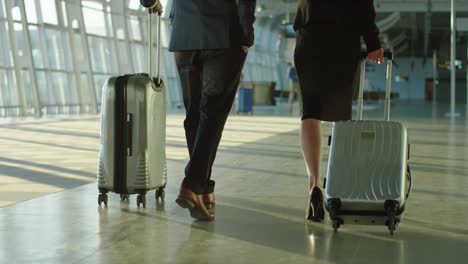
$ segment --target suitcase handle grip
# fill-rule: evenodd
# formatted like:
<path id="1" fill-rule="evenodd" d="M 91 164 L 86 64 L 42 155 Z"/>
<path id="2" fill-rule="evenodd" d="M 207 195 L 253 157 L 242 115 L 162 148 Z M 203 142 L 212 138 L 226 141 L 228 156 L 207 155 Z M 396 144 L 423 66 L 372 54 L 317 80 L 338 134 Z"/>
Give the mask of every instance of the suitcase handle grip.
<path id="1" fill-rule="evenodd" d="M 133 142 L 133 134 L 132 136 L 133 128 L 133 115 L 130 113 L 127 114 L 126 125 L 126 130 L 127 139 L 126 141 L 127 145 L 126 150 L 127 148 L 127 156 L 132 156 Z"/>
<path id="2" fill-rule="evenodd" d="M 389 60 L 394 60 L 394 56 L 393 52 L 389 51 L 384 51 L 384 58 L 385 58 Z M 360 59 L 367 59 L 368 53 L 367 51 L 361 51 L 361 54 Z"/>
<path id="3" fill-rule="evenodd" d="M 384 51 L 384 57 L 388 59 L 389 60 L 394 60 L 394 57 L 393 52 L 389 51 Z"/>

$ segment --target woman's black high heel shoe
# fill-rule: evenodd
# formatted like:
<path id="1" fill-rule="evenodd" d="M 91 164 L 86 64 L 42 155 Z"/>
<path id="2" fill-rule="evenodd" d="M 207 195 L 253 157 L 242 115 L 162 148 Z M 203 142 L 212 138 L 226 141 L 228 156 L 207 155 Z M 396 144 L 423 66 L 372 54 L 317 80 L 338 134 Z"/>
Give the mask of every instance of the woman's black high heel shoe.
<path id="1" fill-rule="evenodd" d="M 310 196 L 309 207 L 309 213 L 307 219 L 316 222 L 320 222 L 324 220 L 325 213 L 324 208 L 324 201 L 322 192 L 320 188 L 316 186 L 312 188 L 312 191 Z"/>

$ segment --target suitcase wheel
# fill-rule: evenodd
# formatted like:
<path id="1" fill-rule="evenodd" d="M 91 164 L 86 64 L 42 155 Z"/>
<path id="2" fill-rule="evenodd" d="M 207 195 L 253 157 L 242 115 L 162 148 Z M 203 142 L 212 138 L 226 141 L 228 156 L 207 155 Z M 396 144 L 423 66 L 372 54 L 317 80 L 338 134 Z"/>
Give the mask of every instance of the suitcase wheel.
<path id="1" fill-rule="evenodd" d="M 120 195 L 121 201 L 122 202 L 129 202 L 129 195 L 120 194 L 122 195 Z"/>
<path id="2" fill-rule="evenodd" d="M 393 236 L 396 229 L 396 225 L 395 214 L 391 213 L 390 215 L 389 213 L 388 220 L 388 227 L 390 234 L 391 235 Z"/>
<path id="3" fill-rule="evenodd" d="M 141 204 L 142 205 L 144 209 L 145 207 L 146 209 L 146 195 L 144 194 L 138 194 L 137 197 L 137 205 L 139 208 Z"/>
<path id="4" fill-rule="evenodd" d="M 107 207 L 108 203 L 108 195 L 106 193 L 102 193 L 98 195 L 98 205 L 101 206 L 102 204 L 103 202 L 104 204 L 104 206 Z"/>
<path id="5" fill-rule="evenodd" d="M 398 220 L 396 216 L 397 215 L 398 203 L 394 201 L 386 201 L 385 207 L 387 212 L 387 216 L 388 218 L 386 224 L 388 227 L 391 236 L 392 235 L 393 235 L 396 229 L 397 222 Z"/>
<path id="6" fill-rule="evenodd" d="M 162 202 L 165 201 L 165 192 L 164 188 L 159 188 L 157 189 L 156 190 L 155 195 L 156 201 L 159 201 L 159 198 Z"/>
<path id="7" fill-rule="evenodd" d="M 335 233 L 336 233 L 341 225 L 341 223 L 340 219 L 334 219 L 332 223 L 332 227 L 333 227 Z"/>
<path id="8" fill-rule="evenodd" d="M 333 198 L 326 201 L 328 206 L 327 206 L 329 213 L 330 218 L 332 221 L 332 226 L 334 230 L 334 232 L 337 232 L 339 228 L 345 222 L 340 218 L 339 218 L 337 214 L 339 209 L 341 208 L 341 200 L 337 198 Z"/>

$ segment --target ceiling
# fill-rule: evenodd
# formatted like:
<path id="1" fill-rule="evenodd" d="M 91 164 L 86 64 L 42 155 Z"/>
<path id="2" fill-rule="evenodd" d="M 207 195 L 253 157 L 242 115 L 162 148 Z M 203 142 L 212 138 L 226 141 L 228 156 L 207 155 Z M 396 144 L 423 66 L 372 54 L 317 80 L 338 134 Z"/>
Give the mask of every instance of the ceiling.
<path id="1" fill-rule="evenodd" d="M 424 57 L 432 57 L 433 50 L 437 50 L 441 58 L 449 57 L 450 51 L 450 0 L 374 0 L 377 14 L 377 22 L 382 32 L 382 40 L 386 48 L 393 49 L 396 55 L 401 56 Z M 296 9 L 298 0 L 257 0 L 257 16 L 276 17 L 278 16 L 286 18 L 294 19 Z M 457 40 L 457 57 L 466 57 L 467 49 L 467 33 L 458 33 Z M 468 1 L 455 1 L 455 7 L 457 11 L 457 17 L 468 17 Z"/>

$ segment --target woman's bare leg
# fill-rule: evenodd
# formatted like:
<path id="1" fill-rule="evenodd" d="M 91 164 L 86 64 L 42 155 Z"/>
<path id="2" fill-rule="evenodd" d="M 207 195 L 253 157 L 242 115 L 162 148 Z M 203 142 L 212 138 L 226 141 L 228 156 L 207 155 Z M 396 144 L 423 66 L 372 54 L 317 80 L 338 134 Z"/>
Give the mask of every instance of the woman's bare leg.
<path id="1" fill-rule="evenodd" d="M 309 186 L 310 190 L 315 186 L 319 186 L 320 182 L 321 151 L 322 147 L 321 126 L 321 121 L 316 119 L 306 119 L 302 121 L 301 130 L 301 142 L 302 150 L 308 174 L 309 178 Z"/>

